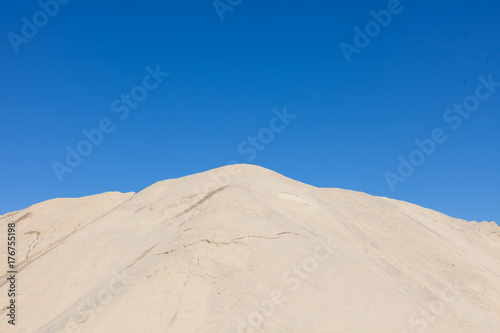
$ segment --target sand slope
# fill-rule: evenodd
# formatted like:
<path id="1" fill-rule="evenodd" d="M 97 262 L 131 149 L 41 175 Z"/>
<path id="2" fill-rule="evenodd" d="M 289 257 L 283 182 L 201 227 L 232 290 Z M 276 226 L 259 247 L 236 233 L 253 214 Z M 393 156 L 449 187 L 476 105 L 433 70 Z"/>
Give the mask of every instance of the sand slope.
<path id="1" fill-rule="evenodd" d="M 0 217 L 0 229 L 4 235 L 9 222 L 16 222 L 18 274 L 18 315 L 15 328 L 7 324 L 5 307 L 1 309 L 0 332 L 298 332 L 500 332 L 500 229 L 495 223 L 477 223 L 451 218 L 440 213 L 407 203 L 346 190 L 317 188 L 295 181 L 263 168 L 247 165 L 238 165 L 157 183 L 136 194 L 109 193 L 77 199 L 58 199 L 45 202 Z M 6 305 L 7 285 L 5 274 L 0 282 L 0 293 Z M 7 258 L 4 236 L 0 248 L 2 258 Z M 7 271 L 6 259 L 0 265 L 0 275 Z"/>

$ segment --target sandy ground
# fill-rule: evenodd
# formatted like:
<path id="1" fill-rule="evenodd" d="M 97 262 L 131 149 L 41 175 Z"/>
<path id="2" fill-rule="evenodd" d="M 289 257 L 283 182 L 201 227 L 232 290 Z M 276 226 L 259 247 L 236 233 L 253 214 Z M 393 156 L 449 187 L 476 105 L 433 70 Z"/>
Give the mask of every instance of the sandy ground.
<path id="1" fill-rule="evenodd" d="M 318 188 L 295 181 L 263 168 L 247 165 L 238 165 L 156 183 L 138 193 L 108 193 L 76 199 L 56 199 L 40 203 L 23 210 L 0 216 L 1 242 L 0 332 L 194 332 L 350 332 L 454 332 L 500 332 L 500 228 L 493 222 L 468 222 L 408 203 L 341 189 Z M 16 327 L 7 323 L 8 294 L 6 251 L 7 223 L 16 223 L 17 270 Z"/>

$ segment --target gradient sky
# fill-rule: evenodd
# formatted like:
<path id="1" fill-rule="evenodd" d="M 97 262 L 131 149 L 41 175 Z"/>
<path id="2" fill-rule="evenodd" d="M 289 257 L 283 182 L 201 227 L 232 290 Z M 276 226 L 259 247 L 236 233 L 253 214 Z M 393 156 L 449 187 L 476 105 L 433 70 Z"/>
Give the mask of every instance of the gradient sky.
<path id="1" fill-rule="evenodd" d="M 448 109 L 474 95 L 482 77 L 500 83 L 499 3 L 405 0 L 397 7 L 393 1 L 246 1 L 221 1 L 227 7 L 221 19 L 211 1 L 72 1 L 60 5 L 53 17 L 38 13 L 42 9 L 36 0 L 3 3 L 0 15 L 1 42 L 0 49 L 0 157 L 0 214 L 21 209 L 38 202 L 57 197 L 77 197 L 109 191 L 138 191 L 160 180 L 174 178 L 222 166 L 231 161 L 261 165 L 300 181 L 320 187 L 339 187 L 407 201 L 467 220 L 500 222 L 500 87 L 480 102 L 479 108 L 459 123 L 443 120 Z M 67 146 L 74 148 L 85 138 L 81 131 L 96 129 L 106 117 L 114 127 L 81 163 L 59 181 L 53 169 L 52 162 L 65 163 Z M 403 183 L 397 183 L 392 191 L 384 175 L 387 171 L 398 174 L 399 156 L 406 158 L 418 147 L 414 141 L 428 139 L 438 127 L 447 137 Z M 344 42 L 354 46 L 355 26 L 363 30 L 373 18 L 370 11 L 394 10 L 387 25 L 371 32 L 372 38 L 347 61 L 339 45 Z M 122 94 L 139 93 L 149 69 L 170 73 L 158 84 L 146 77 L 147 95 L 125 118 Z M 270 141 L 268 129 L 276 112 L 284 109 L 297 117 L 288 121 Z M 268 142 L 252 155 L 250 137 L 260 133 Z M 37 32 L 30 31 L 23 18 L 32 23 L 35 18 L 40 26 Z M 12 42 L 13 35 L 23 38 L 23 29 L 29 38 Z M 489 91 L 482 87 L 482 97 Z"/>

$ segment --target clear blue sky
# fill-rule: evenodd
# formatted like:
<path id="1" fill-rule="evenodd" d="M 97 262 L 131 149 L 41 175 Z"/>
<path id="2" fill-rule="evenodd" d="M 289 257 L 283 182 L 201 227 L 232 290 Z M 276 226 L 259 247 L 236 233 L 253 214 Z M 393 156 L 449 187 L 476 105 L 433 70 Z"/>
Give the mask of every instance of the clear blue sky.
<path id="1" fill-rule="evenodd" d="M 0 215 L 54 197 L 76 197 L 110 191 L 138 191 L 159 180 L 178 177 L 222 166 L 231 161 L 261 165 L 303 182 L 322 187 L 338 187 L 409 201 L 462 219 L 500 221 L 500 88 L 490 82 L 487 88 L 478 78 L 500 83 L 499 4 L 451 1 L 403 0 L 399 3 L 384 1 L 255 1 L 221 0 L 218 14 L 211 1 L 73 1 L 45 8 L 52 16 L 42 13 L 36 0 L 3 3 L 0 15 L 0 139 Z M 103 134 L 102 142 L 69 173 L 63 172 L 60 182 L 53 169 L 53 161 L 66 165 L 66 146 L 74 150 L 85 137 L 82 131 L 98 128 L 104 118 L 104 128 L 113 132 Z M 439 142 L 429 156 L 416 152 L 415 140 L 432 139 L 432 131 L 441 128 Z M 403 177 L 398 173 L 399 155 L 408 160 L 411 153 L 414 162 L 422 164 Z M 285 125 L 273 118 L 284 109 L 296 116 Z M 391 21 L 382 13 L 376 25 L 370 11 L 390 10 Z M 467 101 L 473 112 L 447 110 Z M 356 38 L 355 26 L 364 32 L 368 25 L 370 36 Z M 398 178 L 392 189 L 386 179 L 387 171 Z M 340 44 L 352 51 L 358 42 L 358 49 L 346 58 Z M 155 79 L 148 74 L 158 69 L 163 73 Z M 265 144 L 247 138 L 260 135 Z M 133 92 L 139 103 L 125 99 Z M 275 132 L 269 131 L 271 121 Z"/>

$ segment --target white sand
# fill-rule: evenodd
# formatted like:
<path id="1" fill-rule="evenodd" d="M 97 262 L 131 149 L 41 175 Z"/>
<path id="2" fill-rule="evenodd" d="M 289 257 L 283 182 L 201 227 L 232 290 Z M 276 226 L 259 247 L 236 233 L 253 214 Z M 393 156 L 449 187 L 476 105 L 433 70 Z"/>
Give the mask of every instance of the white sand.
<path id="1" fill-rule="evenodd" d="M 108 193 L 83 198 L 50 200 L 0 217 L 0 228 L 2 236 L 0 275 L 7 271 L 6 237 L 7 223 L 17 221 L 17 316 L 15 328 L 6 323 L 7 286 L 5 274 L 0 281 L 1 309 L 0 332 L 246 332 L 397 332 L 500 332 L 500 228 L 493 222 L 468 222 L 408 203 L 341 189 L 325 189 L 309 186 L 256 166 L 238 165 L 157 183 L 136 194 Z"/>

